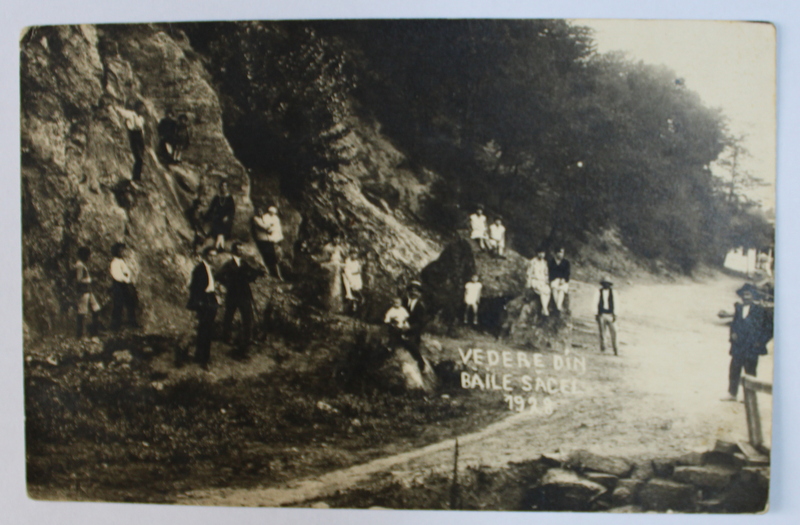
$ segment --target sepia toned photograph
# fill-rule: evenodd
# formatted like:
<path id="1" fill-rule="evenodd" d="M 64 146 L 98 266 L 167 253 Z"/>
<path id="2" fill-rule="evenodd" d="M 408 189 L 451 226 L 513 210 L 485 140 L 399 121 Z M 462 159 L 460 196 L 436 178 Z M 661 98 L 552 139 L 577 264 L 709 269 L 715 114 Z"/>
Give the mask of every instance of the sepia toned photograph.
<path id="1" fill-rule="evenodd" d="M 775 307 L 776 33 L 772 24 L 756 22 L 559 19 L 407 19 L 96 24 L 27 27 L 19 39 L 25 455 L 28 496 L 34 500 L 149 503 L 213 506 L 642 513 L 764 513 L 769 509 Z"/>

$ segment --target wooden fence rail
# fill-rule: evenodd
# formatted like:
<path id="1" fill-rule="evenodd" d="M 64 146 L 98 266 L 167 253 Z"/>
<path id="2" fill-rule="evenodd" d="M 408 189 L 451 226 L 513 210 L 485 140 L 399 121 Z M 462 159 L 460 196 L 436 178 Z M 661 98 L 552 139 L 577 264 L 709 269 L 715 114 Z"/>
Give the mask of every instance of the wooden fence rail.
<path id="1" fill-rule="evenodd" d="M 769 455 L 769 447 L 764 445 L 763 435 L 757 397 L 757 393 L 760 392 L 772 395 L 772 384 L 763 382 L 750 375 L 744 374 L 742 377 L 741 382 L 744 392 L 744 399 L 750 444 L 758 450 Z"/>

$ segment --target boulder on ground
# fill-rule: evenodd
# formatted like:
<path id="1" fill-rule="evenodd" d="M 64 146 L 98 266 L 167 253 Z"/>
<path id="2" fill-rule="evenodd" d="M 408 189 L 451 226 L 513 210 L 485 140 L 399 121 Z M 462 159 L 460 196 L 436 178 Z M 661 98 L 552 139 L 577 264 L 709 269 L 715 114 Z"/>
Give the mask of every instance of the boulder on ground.
<path id="1" fill-rule="evenodd" d="M 597 498 L 607 492 L 606 488 L 600 484 L 582 477 L 570 470 L 556 468 L 548 470 L 538 485 L 530 490 L 527 499 L 535 510 L 571 510 L 576 511 L 589 510 Z"/>
<path id="2" fill-rule="evenodd" d="M 722 488 L 730 484 L 737 471 L 735 468 L 721 465 L 707 465 L 703 466 L 679 466 L 674 469 L 673 479 L 680 482 L 692 484 L 704 488 L 708 488 L 717 489 Z"/>
<path id="3" fill-rule="evenodd" d="M 611 474 L 618 477 L 625 477 L 631 472 L 632 464 L 623 458 L 599 455 L 585 450 L 579 450 L 570 454 L 567 465 L 574 469 L 582 471 L 586 470 Z"/>
<path id="4" fill-rule="evenodd" d="M 638 499 L 643 508 L 647 510 L 664 511 L 670 510 L 677 511 L 693 511 L 696 505 L 698 489 L 692 485 L 685 484 L 661 479 L 653 479 L 648 482 L 640 489 Z"/>

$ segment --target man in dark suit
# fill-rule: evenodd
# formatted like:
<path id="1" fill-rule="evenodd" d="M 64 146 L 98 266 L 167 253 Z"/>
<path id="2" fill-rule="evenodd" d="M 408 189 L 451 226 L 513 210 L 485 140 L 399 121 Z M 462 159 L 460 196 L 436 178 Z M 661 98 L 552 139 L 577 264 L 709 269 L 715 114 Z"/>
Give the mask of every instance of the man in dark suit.
<path id="1" fill-rule="evenodd" d="M 425 305 L 421 298 L 422 294 L 422 286 L 420 282 L 415 280 L 409 284 L 407 296 L 404 301 L 403 305 L 409 313 L 408 322 L 409 328 L 405 333 L 406 348 L 419 365 L 420 371 L 424 371 L 426 365 L 420 351 L 422 334 L 427 320 L 427 314 Z"/>
<path id="2" fill-rule="evenodd" d="M 743 302 L 735 304 L 735 312 L 730 326 L 731 360 L 729 374 L 729 395 L 722 400 L 729 401 L 736 401 L 741 377 L 742 368 L 749 375 L 755 376 L 759 356 L 767 354 L 766 346 L 773 336 L 772 322 L 766 309 L 754 300 L 761 296 L 756 287 L 748 283 L 737 291 Z"/>
<path id="3" fill-rule="evenodd" d="M 252 337 L 252 330 L 254 314 L 252 289 L 251 291 L 250 284 L 265 273 L 251 266 L 241 256 L 241 243 L 235 241 L 231 247 L 231 259 L 225 263 L 218 273 L 216 278 L 226 287 L 225 310 L 223 318 L 223 339 L 230 343 L 233 319 L 238 309 L 242 322 L 242 330 L 239 336 L 239 350 L 243 356 Z"/>
<path id="4" fill-rule="evenodd" d="M 195 360 L 202 368 L 207 369 L 210 358 L 210 350 L 213 331 L 213 325 L 218 308 L 218 303 L 216 295 L 216 285 L 209 259 L 217 253 L 213 247 L 207 247 L 198 257 L 198 262 L 193 271 L 189 291 L 189 300 L 187 304 L 187 309 L 194 311 L 198 319 Z"/>

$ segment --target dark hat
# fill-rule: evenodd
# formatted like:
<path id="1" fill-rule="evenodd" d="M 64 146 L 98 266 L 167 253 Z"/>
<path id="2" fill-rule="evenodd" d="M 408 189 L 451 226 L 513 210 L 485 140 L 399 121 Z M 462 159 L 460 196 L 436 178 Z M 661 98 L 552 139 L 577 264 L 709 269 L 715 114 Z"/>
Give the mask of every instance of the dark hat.
<path id="1" fill-rule="evenodd" d="M 120 254 L 122 249 L 126 248 L 126 247 L 125 243 L 119 242 L 115 242 L 111 247 L 111 254 L 116 257 Z"/>
<path id="2" fill-rule="evenodd" d="M 602 284 L 613 285 L 613 284 L 612 280 L 611 282 L 608 276 L 603 276 L 599 281 L 602 286 Z"/>
<path id="3" fill-rule="evenodd" d="M 760 298 L 762 294 L 760 290 L 752 283 L 745 283 L 742 287 L 737 290 L 736 293 L 739 297 L 743 297 L 744 293 L 748 292 L 755 298 Z"/>
<path id="4" fill-rule="evenodd" d="M 422 290 L 422 283 L 418 280 L 412 280 L 409 284 L 407 288 L 410 290 L 416 289 L 417 290 Z"/>

